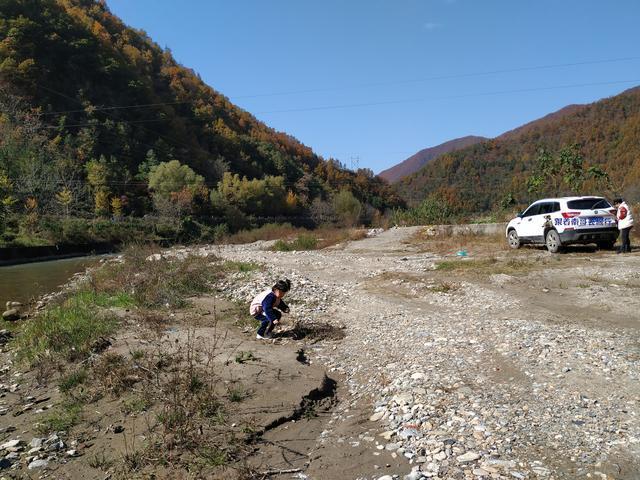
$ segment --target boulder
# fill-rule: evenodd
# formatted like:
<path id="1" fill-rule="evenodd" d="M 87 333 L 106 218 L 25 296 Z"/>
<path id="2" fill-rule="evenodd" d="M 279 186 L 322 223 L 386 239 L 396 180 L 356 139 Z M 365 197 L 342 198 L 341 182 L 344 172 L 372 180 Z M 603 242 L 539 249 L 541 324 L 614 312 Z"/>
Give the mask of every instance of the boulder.
<path id="1" fill-rule="evenodd" d="M 48 460 L 42 459 L 37 459 L 32 461 L 32 462 L 28 464 L 28 469 L 31 470 L 41 468 L 46 468 L 49 464 Z"/>
<path id="2" fill-rule="evenodd" d="M 20 313 L 18 309 L 16 308 L 11 308 L 3 313 L 2 316 L 3 320 L 8 321 L 15 321 L 20 319 Z"/>
<path id="3" fill-rule="evenodd" d="M 12 337 L 12 333 L 5 329 L 1 329 L 3 330 L 0 330 L 0 345 L 7 344 Z"/>

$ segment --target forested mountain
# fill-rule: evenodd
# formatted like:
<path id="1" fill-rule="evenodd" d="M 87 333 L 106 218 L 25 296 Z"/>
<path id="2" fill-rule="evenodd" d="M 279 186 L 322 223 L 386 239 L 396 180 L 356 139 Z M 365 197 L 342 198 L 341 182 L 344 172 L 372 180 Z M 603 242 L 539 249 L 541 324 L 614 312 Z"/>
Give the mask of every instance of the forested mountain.
<path id="1" fill-rule="evenodd" d="M 75 215 L 142 215 L 178 204 L 180 213 L 236 220 L 238 216 L 308 216 L 313 200 L 327 202 L 335 192 L 347 189 L 361 202 L 381 211 L 401 204 L 398 196 L 369 170 L 347 171 L 338 161 L 322 159 L 309 148 L 287 134 L 273 130 L 205 84 L 195 72 L 177 63 L 169 50 L 163 50 L 142 31 L 131 28 L 110 12 L 104 0 L 0 0 L 0 197 L 5 197 L 4 219 L 12 212 Z M 169 190 L 150 187 L 151 172 L 175 184 Z"/>
<path id="2" fill-rule="evenodd" d="M 398 181 L 403 177 L 409 175 L 418 171 L 430 161 L 440 155 L 456 150 L 487 140 L 485 137 L 471 136 L 467 136 L 451 140 L 436 146 L 423 149 L 400 163 L 379 173 L 378 176 L 393 184 Z"/>
<path id="3" fill-rule="evenodd" d="M 596 166 L 608 174 L 611 181 L 609 192 L 594 191 L 576 192 L 566 191 L 561 193 L 623 193 L 633 201 L 640 201 L 640 88 L 633 88 L 615 96 L 586 105 L 574 105 L 498 137 L 454 152 L 444 154 L 426 165 L 423 169 L 403 179 L 396 185 L 399 192 L 412 203 L 417 203 L 429 197 L 445 202 L 455 211 L 469 213 L 483 212 L 513 203 L 521 204 L 530 201 L 535 195 L 528 192 L 527 183 L 542 149 L 554 155 L 573 144 L 583 159 L 585 168 Z M 585 182 L 584 189 L 593 189 L 595 185 Z"/>

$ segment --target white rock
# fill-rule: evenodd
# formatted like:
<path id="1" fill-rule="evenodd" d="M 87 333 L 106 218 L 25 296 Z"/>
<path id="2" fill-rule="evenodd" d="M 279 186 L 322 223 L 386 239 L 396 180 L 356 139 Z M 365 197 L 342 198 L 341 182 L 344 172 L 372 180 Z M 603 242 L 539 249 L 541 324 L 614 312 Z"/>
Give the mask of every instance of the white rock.
<path id="1" fill-rule="evenodd" d="M 41 459 L 35 459 L 37 460 L 33 460 L 28 466 L 28 469 L 33 470 L 31 469 L 45 468 L 47 467 L 49 463 L 47 460 Z"/>
<path id="2" fill-rule="evenodd" d="M 459 463 L 466 463 L 474 461 L 480 458 L 480 455 L 474 452 L 466 452 L 466 453 L 457 457 L 456 458 Z"/>
<path id="3" fill-rule="evenodd" d="M 370 421 L 374 422 L 378 421 L 383 417 L 385 413 L 384 411 L 380 411 L 373 414 L 369 419 Z"/>
<path id="4" fill-rule="evenodd" d="M 0 450 L 5 450 L 12 449 L 19 446 L 23 443 L 21 439 L 17 439 L 15 440 L 11 440 L 1 445 L 0 446 Z"/>

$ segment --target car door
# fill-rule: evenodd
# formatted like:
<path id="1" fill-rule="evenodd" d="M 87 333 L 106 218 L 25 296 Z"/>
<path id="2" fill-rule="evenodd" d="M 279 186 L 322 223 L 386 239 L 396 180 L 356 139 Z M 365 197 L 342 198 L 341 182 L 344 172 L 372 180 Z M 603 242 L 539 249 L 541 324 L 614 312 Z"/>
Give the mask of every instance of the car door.
<path id="1" fill-rule="evenodd" d="M 528 241 L 533 241 L 537 239 L 533 238 L 536 236 L 536 231 L 534 219 L 539 216 L 540 203 L 535 203 L 528 208 L 523 214 L 521 220 L 518 230 L 518 236 Z"/>
<path id="2" fill-rule="evenodd" d="M 545 202 L 540 204 L 539 212 L 532 221 L 532 227 L 536 241 L 545 242 L 544 233 L 545 226 L 549 220 L 553 226 L 552 218 L 554 213 L 560 210 L 559 202 Z"/>

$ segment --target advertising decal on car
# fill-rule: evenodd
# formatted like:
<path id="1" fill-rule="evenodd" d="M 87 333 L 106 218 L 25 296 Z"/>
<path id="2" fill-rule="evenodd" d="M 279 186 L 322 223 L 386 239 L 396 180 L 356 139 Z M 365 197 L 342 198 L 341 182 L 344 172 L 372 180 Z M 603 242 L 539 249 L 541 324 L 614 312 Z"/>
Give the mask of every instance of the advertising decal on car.
<path id="1" fill-rule="evenodd" d="M 616 223 L 614 219 L 609 217 L 582 217 L 578 218 L 574 217 L 572 218 L 555 218 L 553 223 L 557 226 L 601 226 L 612 226 Z"/>

